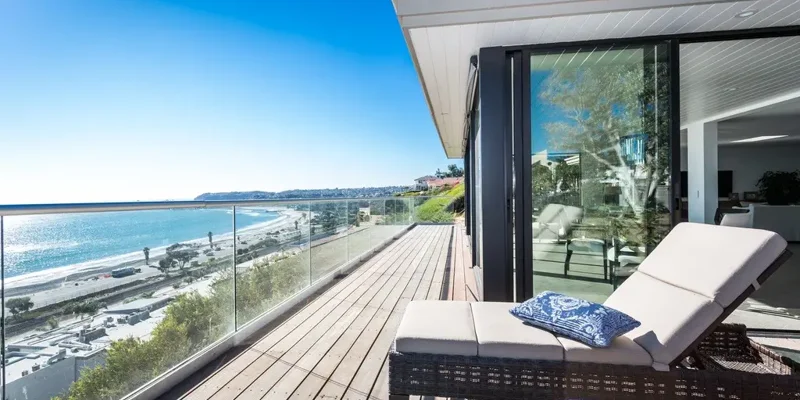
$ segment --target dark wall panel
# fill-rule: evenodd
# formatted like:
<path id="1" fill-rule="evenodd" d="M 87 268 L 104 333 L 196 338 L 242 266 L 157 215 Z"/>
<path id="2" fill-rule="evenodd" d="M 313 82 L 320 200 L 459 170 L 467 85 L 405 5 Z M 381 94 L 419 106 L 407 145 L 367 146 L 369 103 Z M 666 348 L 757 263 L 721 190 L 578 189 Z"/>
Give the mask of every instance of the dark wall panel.
<path id="1" fill-rule="evenodd" d="M 480 136 L 480 158 L 481 192 L 475 194 L 481 196 L 481 211 L 480 259 L 483 275 L 483 300 L 488 301 L 513 301 L 511 242 L 511 186 L 511 136 L 509 118 L 511 107 L 510 67 L 504 48 L 482 48 L 479 54 Z"/>

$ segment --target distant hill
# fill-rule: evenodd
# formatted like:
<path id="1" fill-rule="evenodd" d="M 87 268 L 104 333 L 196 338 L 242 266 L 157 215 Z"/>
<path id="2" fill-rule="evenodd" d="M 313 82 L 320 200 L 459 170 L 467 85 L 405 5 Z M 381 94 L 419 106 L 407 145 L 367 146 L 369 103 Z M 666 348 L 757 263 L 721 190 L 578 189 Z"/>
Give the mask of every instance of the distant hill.
<path id="1" fill-rule="evenodd" d="M 388 197 L 400 192 L 406 191 L 409 188 L 402 186 L 388 186 L 386 187 L 353 188 L 315 189 L 301 190 L 297 189 L 279 192 L 250 191 L 246 192 L 228 192 L 204 193 L 196 197 L 195 200 L 211 201 L 218 200 L 273 200 L 296 199 L 333 198 L 365 198 Z"/>

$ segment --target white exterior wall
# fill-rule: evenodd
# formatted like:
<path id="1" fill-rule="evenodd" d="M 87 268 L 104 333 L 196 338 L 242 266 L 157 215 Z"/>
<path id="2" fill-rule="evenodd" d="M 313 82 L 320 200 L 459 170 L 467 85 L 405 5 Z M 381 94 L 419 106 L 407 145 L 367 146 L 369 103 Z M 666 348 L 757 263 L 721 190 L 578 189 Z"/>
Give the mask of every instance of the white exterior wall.
<path id="1" fill-rule="evenodd" d="M 104 364 L 106 351 L 100 351 L 90 356 L 82 357 L 70 356 L 54 364 L 43 367 L 39 370 L 9 381 L 6 386 L 6 400 L 48 400 L 55 396 L 65 393 L 69 389 L 70 385 L 78 379 L 82 370 Z M 41 357 L 43 363 L 46 362 L 47 357 Z"/>

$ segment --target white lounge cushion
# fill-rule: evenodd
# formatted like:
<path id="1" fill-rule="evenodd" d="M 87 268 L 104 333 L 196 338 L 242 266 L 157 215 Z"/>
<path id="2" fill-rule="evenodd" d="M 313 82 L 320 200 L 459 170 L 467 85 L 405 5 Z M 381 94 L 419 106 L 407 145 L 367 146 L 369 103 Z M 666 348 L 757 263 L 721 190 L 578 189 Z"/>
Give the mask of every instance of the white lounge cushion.
<path id="1" fill-rule="evenodd" d="M 581 218 L 583 211 L 580 207 L 568 206 L 553 203 L 546 205 L 533 225 L 533 238 L 539 240 L 554 239 L 558 239 L 564 236 L 571 231 L 572 225 Z"/>
<path id="2" fill-rule="evenodd" d="M 407 307 L 397 331 L 395 342 L 395 350 L 401 353 L 418 353 L 475 356 L 477 355 L 477 340 L 474 327 L 470 303 L 461 301 L 411 301 Z"/>
<path id="3" fill-rule="evenodd" d="M 622 336 L 615 338 L 610 347 L 606 348 L 593 348 L 580 342 L 564 337 L 558 336 L 557 338 L 562 345 L 565 354 L 564 357 L 566 362 L 580 362 L 646 366 L 652 365 L 653 360 L 648 352 L 628 337 Z"/>
<path id="4" fill-rule="evenodd" d="M 526 324 L 513 316 L 508 312 L 516 303 L 482 302 L 471 303 L 474 324 L 478 343 L 478 355 L 485 357 L 524 358 L 525 359 L 563 361 L 563 349 L 560 343 L 552 333 Z"/>
<path id="5" fill-rule="evenodd" d="M 676 226 L 640 265 L 638 271 L 668 283 L 703 295 L 714 300 L 723 307 L 727 307 L 747 289 L 780 255 L 787 247 L 786 241 L 776 233 L 762 230 L 691 223 L 683 223 Z"/>
<path id="6" fill-rule="evenodd" d="M 627 314 L 641 322 L 641 326 L 623 335 L 632 339 L 650 353 L 656 368 L 665 366 L 672 362 L 700 336 L 723 312 L 722 307 L 705 296 L 671 285 L 640 272 L 635 272 L 603 303 Z"/>

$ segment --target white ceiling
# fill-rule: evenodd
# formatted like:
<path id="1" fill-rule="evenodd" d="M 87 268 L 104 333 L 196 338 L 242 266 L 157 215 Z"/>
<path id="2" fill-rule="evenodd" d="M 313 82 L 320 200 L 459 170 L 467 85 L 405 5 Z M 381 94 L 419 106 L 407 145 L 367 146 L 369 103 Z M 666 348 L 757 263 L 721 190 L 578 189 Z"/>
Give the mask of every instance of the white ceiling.
<path id="1" fill-rule="evenodd" d="M 795 99 L 762 108 L 737 117 L 719 122 L 718 129 L 718 141 L 720 145 L 750 146 L 773 145 L 780 143 L 800 141 L 800 97 Z M 757 142 L 745 143 L 733 143 L 733 141 L 761 136 L 772 136 L 775 135 L 786 135 L 786 137 Z M 682 144 L 685 144 L 685 133 L 683 131 Z"/>
<path id="2" fill-rule="evenodd" d="M 796 127 L 800 126 L 800 109 L 799 107 L 795 116 L 737 119 L 720 122 L 718 128 L 718 145 L 723 146 L 751 146 L 774 145 L 780 143 L 796 142 L 800 141 L 800 130 Z M 762 141 L 741 143 L 735 143 L 735 141 L 745 139 L 761 136 L 772 136 L 785 135 L 785 137 Z M 687 143 L 686 130 L 681 130 L 681 145 L 685 147 Z"/>
<path id="3" fill-rule="evenodd" d="M 800 0 L 707 1 L 663 0 L 394 0 L 395 7 L 422 84 L 425 95 L 447 156 L 453 158 L 462 158 L 465 108 L 469 75 L 469 60 L 481 47 L 562 42 L 795 25 L 800 24 Z M 776 72 L 789 71 L 800 61 L 800 42 L 793 38 L 785 39 L 766 39 L 743 48 L 734 43 L 686 45 L 682 52 L 682 78 L 687 86 L 682 92 L 684 123 L 713 117 L 799 89 L 790 73 L 782 80 L 773 79 Z M 737 14 L 746 10 L 759 10 L 750 18 L 737 18 Z"/>
<path id="4" fill-rule="evenodd" d="M 702 120 L 717 120 L 740 114 L 742 108 L 760 106 L 775 99 L 782 100 L 797 97 L 800 87 L 800 76 L 797 72 L 800 65 L 800 37 L 761 39 L 682 45 L 680 50 L 681 98 L 681 113 L 682 125 Z M 780 112 L 780 108 L 770 107 L 771 112 Z M 789 109 L 797 110 L 795 106 L 785 106 Z"/>

